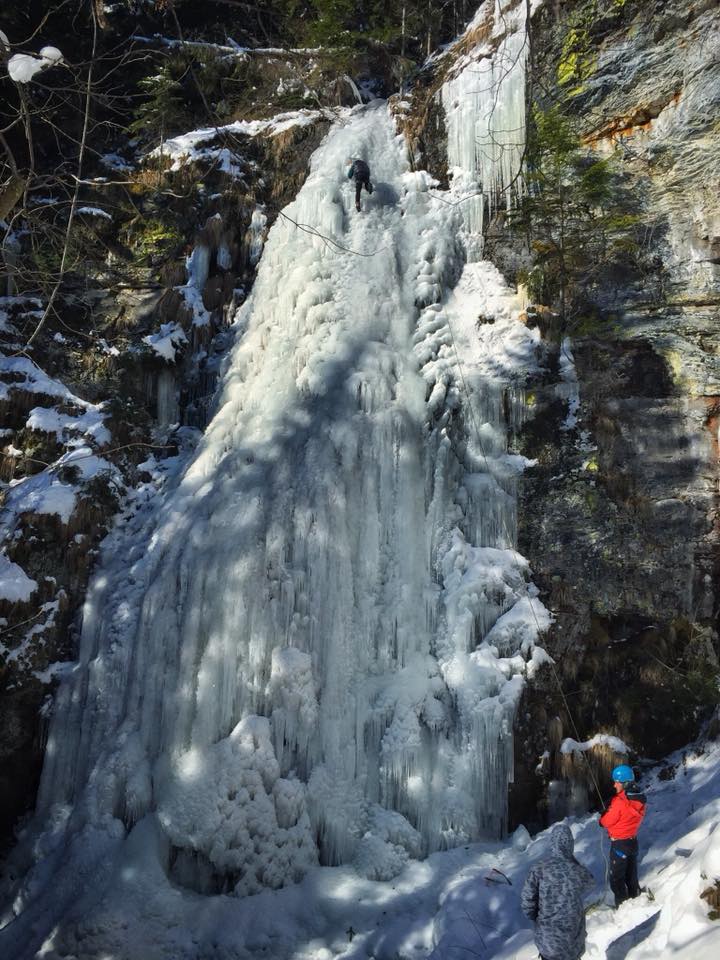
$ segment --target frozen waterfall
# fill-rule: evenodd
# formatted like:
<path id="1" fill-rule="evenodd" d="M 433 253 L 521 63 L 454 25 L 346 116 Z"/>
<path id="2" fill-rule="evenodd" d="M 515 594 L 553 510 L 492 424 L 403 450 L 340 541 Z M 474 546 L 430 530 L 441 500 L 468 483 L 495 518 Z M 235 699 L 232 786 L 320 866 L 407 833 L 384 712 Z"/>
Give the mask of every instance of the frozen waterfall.
<path id="1" fill-rule="evenodd" d="M 251 296 L 235 318 L 237 341 L 227 363 L 215 415 L 193 459 L 147 529 L 136 519 L 111 534 L 86 604 L 79 665 L 59 690 L 40 791 L 37 820 L 53 825 L 37 848 L 62 863 L 66 878 L 47 915 L 69 908 L 75 888 L 127 846 L 153 861 L 152 875 L 198 891 L 246 894 L 293 881 L 317 863 L 353 862 L 367 877 L 392 877 L 409 858 L 505 831 L 507 785 L 512 771 L 512 719 L 523 679 L 545 655 L 534 643 L 549 621 L 523 561 L 515 551 L 515 477 L 525 464 L 507 452 L 509 434 L 522 416 L 522 378 L 538 364 L 539 336 L 517 321 L 515 298 L 491 263 L 465 261 L 459 236 L 463 213 L 442 199 L 426 172 L 410 172 L 403 143 L 384 103 L 350 110 L 315 153 L 307 183 L 269 233 Z M 347 156 L 367 157 L 376 189 L 356 216 L 343 168 Z"/>

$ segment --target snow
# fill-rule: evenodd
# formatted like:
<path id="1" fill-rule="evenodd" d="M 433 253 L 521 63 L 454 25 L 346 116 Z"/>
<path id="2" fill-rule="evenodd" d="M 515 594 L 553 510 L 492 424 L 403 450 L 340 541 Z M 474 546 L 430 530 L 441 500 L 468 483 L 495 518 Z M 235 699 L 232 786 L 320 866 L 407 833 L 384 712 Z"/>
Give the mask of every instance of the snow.
<path id="1" fill-rule="evenodd" d="M 143 338 L 143 342 L 147 344 L 160 357 L 169 362 L 175 362 L 177 352 L 188 340 L 182 327 L 176 322 L 161 324 L 159 331 Z"/>
<path id="2" fill-rule="evenodd" d="M 237 177 L 241 173 L 234 160 L 234 153 L 226 148 L 213 147 L 209 146 L 219 138 L 236 135 L 251 137 L 261 135 L 274 136 L 294 127 L 310 125 L 326 116 L 322 111 L 301 109 L 297 111 L 279 114 L 269 119 L 248 121 L 243 120 L 216 127 L 200 128 L 169 139 L 149 154 L 154 157 L 167 157 L 171 162 L 171 170 L 178 170 L 186 163 L 208 158 L 217 160 L 222 171 Z"/>
<path id="3" fill-rule="evenodd" d="M 26 630 L 20 641 L 10 648 L 0 642 L 0 656 L 5 657 L 5 663 L 20 664 L 30 672 L 33 664 L 33 658 L 37 651 L 37 647 L 45 642 L 43 634 L 54 625 L 60 605 L 60 597 L 66 598 L 64 591 L 60 591 L 57 599 L 43 603 L 36 615 L 32 620 L 32 626 Z M 53 670 L 50 674 L 43 671 L 31 671 L 42 683 L 47 683 L 58 670 Z M 17 629 L 23 625 L 24 621 L 20 621 L 11 631 L 17 638 Z M 42 621 L 37 620 L 39 616 L 45 617 Z M 55 578 L 45 578 L 51 580 Z"/>
<path id="4" fill-rule="evenodd" d="M 0 599 L 14 603 L 21 602 L 27 602 L 38 587 L 38 583 L 27 576 L 20 566 L 10 561 L 5 552 L 0 552 Z"/>
<path id="5" fill-rule="evenodd" d="M 62 383 L 49 377 L 30 358 L 9 356 L 0 353 L 0 376 L 9 375 L 13 378 L 9 383 L 0 382 L 0 399 L 7 399 L 13 390 L 45 397 L 56 398 L 80 411 L 74 414 L 62 413 L 54 407 L 39 406 L 31 409 L 25 425 L 27 429 L 56 434 L 58 442 L 77 442 L 77 435 L 93 441 L 100 447 L 110 443 L 110 433 L 103 423 L 109 415 L 102 404 L 93 404 L 75 395 Z M 58 342 L 65 342 L 60 334 L 56 334 L 54 339 L 61 338 Z"/>
<path id="6" fill-rule="evenodd" d="M 57 891 L 58 897 L 75 896 L 76 915 L 92 917 L 72 933 L 59 926 L 45 941 L 44 955 L 95 957 L 108 955 L 127 960 L 150 956 L 163 960 L 203 960 L 216 957 L 251 960 L 263 955 L 276 960 L 395 960 L 399 957 L 438 960 L 537 960 L 531 927 L 519 909 L 519 893 L 531 865 L 549 852 L 549 830 L 531 840 L 522 827 L 505 843 L 478 843 L 435 854 L 421 862 L 409 858 L 389 880 L 371 880 L 357 867 L 390 864 L 390 853 L 368 838 L 357 866 L 312 868 L 299 884 L 238 900 L 227 896 L 199 896 L 169 883 L 162 869 L 169 852 L 153 817 L 139 821 L 122 847 L 113 827 L 86 829 L 84 859 L 72 852 L 76 883 Z M 597 885 L 587 896 L 587 960 L 715 960 L 720 949 L 720 925 L 708 919 L 708 906 L 698 895 L 720 876 L 720 743 L 710 743 L 671 758 L 677 767 L 674 778 L 662 781 L 654 770 L 642 785 L 648 797 L 648 813 L 640 832 L 640 882 L 651 891 L 613 911 L 607 904 L 605 877 L 608 843 L 594 816 L 567 821 L 574 835 L 576 856 L 593 871 Z M 70 811 L 60 807 L 53 809 L 43 851 L 50 861 L 66 855 L 58 841 Z M 370 836 L 404 851 L 403 837 L 380 818 Z M 11 943 L 12 924 L 0 932 L 0 944 Z M 10 960 L 28 955 L 19 951 L 8 954 Z M 24 906 L 24 893 L 15 906 Z"/>
<path id="7" fill-rule="evenodd" d="M 28 83 L 43 69 L 59 64 L 63 58 L 61 51 L 51 45 L 41 48 L 40 58 L 27 54 L 14 54 L 8 61 L 8 72 L 11 79 L 18 83 Z"/>
<path id="8" fill-rule="evenodd" d="M 53 46 L 46 46 L 40 49 L 40 56 L 49 63 L 58 63 L 63 59 L 63 55 L 59 49 Z"/>
<path id="9" fill-rule="evenodd" d="M 61 481 L 56 473 L 63 468 L 72 467 L 77 471 L 78 483 L 82 484 L 100 474 L 106 473 L 117 479 L 119 474 L 115 466 L 93 453 L 90 447 L 79 444 L 59 457 L 51 467 L 37 474 L 9 483 L 0 515 L 0 538 L 7 539 L 14 533 L 20 516 L 25 513 L 35 513 L 43 515 L 56 515 L 64 525 L 68 523 L 76 507 L 79 490 L 77 484 Z"/>
<path id="10" fill-rule="evenodd" d="M 0 397 L 6 398 L 10 390 L 14 389 L 33 392 L 65 399 L 75 399 L 71 393 L 65 385 L 49 377 L 32 361 L 24 357 L 8 357 L 0 352 L 0 375 L 5 373 L 23 376 L 22 380 L 14 380 L 10 384 L 0 383 Z"/>
<path id="11" fill-rule="evenodd" d="M 61 414 L 53 408 L 34 408 L 30 415 L 33 425 L 27 424 L 29 428 L 62 433 L 66 431 L 77 431 L 103 445 L 109 442 L 110 436 L 103 424 L 108 415 L 104 410 L 104 404 L 92 404 L 75 395 L 62 383 L 47 376 L 38 365 L 26 357 L 8 356 L 0 352 L 0 375 L 9 374 L 13 379 L 8 383 L 0 382 L 0 399 L 6 399 L 12 391 L 19 391 L 41 395 L 45 397 L 54 397 L 71 404 L 85 412 L 76 416 Z"/>
<path id="12" fill-rule="evenodd" d="M 71 467 L 78 471 L 79 478 L 84 482 L 104 473 L 112 474 L 115 478 L 119 478 L 119 471 L 112 463 L 94 454 L 89 446 L 79 446 L 63 454 L 55 463 L 55 469 L 60 469 L 64 467 Z"/>
<path id="13" fill-rule="evenodd" d="M 73 670 L 77 664 L 70 661 L 58 661 L 50 664 L 43 670 L 37 670 L 33 671 L 33 677 L 41 683 L 45 684 L 49 684 Z"/>
<path id="14" fill-rule="evenodd" d="M 76 213 L 86 215 L 95 216 L 107 219 L 112 221 L 112 216 L 104 210 L 98 207 L 90 206 L 84 206 L 77 209 Z"/>
<path id="15" fill-rule="evenodd" d="M 100 162 L 109 169 L 121 172 L 129 172 L 133 170 L 133 164 L 119 154 L 114 152 L 111 152 L 100 156 Z"/>
<path id="16" fill-rule="evenodd" d="M 109 430 L 104 425 L 104 421 L 109 414 L 101 411 L 100 406 L 88 405 L 82 414 L 74 416 L 61 413 L 54 408 L 38 407 L 32 409 L 26 422 L 26 429 L 55 434 L 59 443 L 69 434 L 78 433 L 87 438 L 92 439 L 100 446 L 108 444 L 111 438 Z"/>
<path id="17" fill-rule="evenodd" d="M 72 486 L 64 483 L 47 472 L 42 473 L 22 480 L 12 487 L 6 499 L 3 512 L 8 512 L 16 514 L 28 512 L 58 516 L 63 523 L 68 523 L 76 504 L 76 492 Z"/>
<path id="18" fill-rule="evenodd" d="M 585 752 L 597 746 L 605 746 L 617 753 L 627 755 L 631 752 L 629 748 L 620 738 L 605 734 L 596 734 L 587 741 L 579 742 L 571 738 L 567 738 L 561 743 L 560 752 L 567 754 L 575 752 Z"/>
<path id="19" fill-rule="evenodd" d="M 12 80 L 18 83 L 29 83 L 36 74 L 43 69 L 45 65 L 42 60 L 27 54 L 15 54 L 8 60 L 8 72 Z"/>

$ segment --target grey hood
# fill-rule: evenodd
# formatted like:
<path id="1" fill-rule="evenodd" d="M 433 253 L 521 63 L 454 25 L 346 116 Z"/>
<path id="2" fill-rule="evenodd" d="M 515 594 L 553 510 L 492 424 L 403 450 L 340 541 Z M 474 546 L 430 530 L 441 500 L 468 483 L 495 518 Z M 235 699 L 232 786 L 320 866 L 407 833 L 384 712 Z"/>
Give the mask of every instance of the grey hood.
<path id="1" fill-rule="evenodd" d="M 552 854 L 567 859 L 574 859 L 574 840 L 570 828 L 565 824 L 559 824 L 554 827 L 550 837 L 550 845 Z"/>

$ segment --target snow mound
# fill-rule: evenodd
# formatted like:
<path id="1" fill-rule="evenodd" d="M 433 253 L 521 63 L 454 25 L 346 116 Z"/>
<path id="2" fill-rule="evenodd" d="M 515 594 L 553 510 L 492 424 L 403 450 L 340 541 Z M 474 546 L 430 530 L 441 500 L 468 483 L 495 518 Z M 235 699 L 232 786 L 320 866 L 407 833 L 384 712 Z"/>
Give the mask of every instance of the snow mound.
<path id="1" fill-rule="evenodd" d="M 176 864 L 175 875 L 182 883 L 186 861 L 188 868 L 200 855 L 206 859 L 208 871 L 226 879 L 237 895 L 255 894 L 264 887 L 276 888 L 298 879 L 317 861 L 315 845 L 305 804 L 305 788 L 299 780 L 281 778 L 270 738 L 270 723 L 262 717 L 249 717 L 239 723 L 228 737 L 206 748 L 196 747 L 183 754 L 175 763 L 158 807 L 158 818 L 166 834 L 181 853 Z"/>
<path id="2" fill-rule="evenodd" d="M 13 603 L 22 602 L 27 602 L 38 587 L 37 582 L 28 577 L 20 566 L 10 561 L 4 552 L 0 552 L 0 599 Z"/>
<path id="3" fill-rule="evenodd" d="M 49 67 L 59 64 L 63 59 L 63 55 L 60 50 L 52 46 L 46 46 L 41 49 L 39 58 L 28 54 L 15 54 L 9 58 L 7 66 L 10 78 L 17 83 L 29 83 L 41 71 Z"/>

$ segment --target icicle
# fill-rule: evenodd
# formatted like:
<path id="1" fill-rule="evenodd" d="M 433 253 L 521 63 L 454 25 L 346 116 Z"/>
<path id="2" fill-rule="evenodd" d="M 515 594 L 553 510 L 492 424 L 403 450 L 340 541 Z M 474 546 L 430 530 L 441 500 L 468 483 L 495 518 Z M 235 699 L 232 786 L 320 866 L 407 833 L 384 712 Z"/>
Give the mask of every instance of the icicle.
<path id="1" fill-rule="evenodd" d="M 440 96 L 445 111 L 448 136 L 448 164 L 452 180 L 452 189 L 459 204 L 464 225 L 468 259 L 481 259 L 484 218 L 488 213 L 491 217 L 501 206 L 510 207 L 514 196 L 522 193 L 522 166 L 525 142 L 525 68 L 528 47 L 523 7 L 503 14 L 498 0 L 494 15 L 494 35 L 507 29 L 495 50 L 484 41 L 461 62 L 461 69 L 444 84 Z"/>

